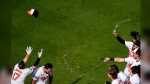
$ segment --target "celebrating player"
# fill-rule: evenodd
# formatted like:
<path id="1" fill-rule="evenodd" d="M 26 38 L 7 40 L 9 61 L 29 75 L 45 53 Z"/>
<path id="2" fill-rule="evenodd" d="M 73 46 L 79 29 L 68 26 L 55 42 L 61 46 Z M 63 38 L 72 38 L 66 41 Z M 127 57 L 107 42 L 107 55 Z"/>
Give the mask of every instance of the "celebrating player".
<path id="1" fill-rule="evenodd" d="M 117 73 L 115 69 L 110 68 L 109 70 L 108 68 L 108 77 L 112 80 L 111 84 L 123 84 L 122 80 L 117 76 Z M 108 82 L 105 83 L 108 84 Z"/>
<path id="2" fill-rule="evenodd" d="M 140 81 L 141 80 L 139 76 L 140 70 L 140 66 L 131 66 L 133 67 L 129 68 L 130 76 L 130 84 L 141 84 Z"/>
<path id="3" fill-rule="evenodd" d="M 33 49 L 29 46 L 30 47 L 27 47 L 26 51 L 27 53 L 25 57 L 21 62 L 16 64 L 14 68 L 11 80 L 11 84 L 24 84 L 24 81 L 26 77 L 27 76 L 33 72 L 33 71 L 38 65 L 40 61 L 40 59 L 42 55 L 42 54 L 43 53 L 41 48 L 41 52 L 38 52 L 38 57 L 35 63 L 32 67 L 28 68 L 25 68 L 25 65 Z"/>
<path id="4" fill-rule="evenodd" d="M 40 67 L 35 70 L 33 74 L 32 83 L 33 84 L 46 84 L 47 79 L 49 78 L 49 84 L 52 84 L 53 76 L 54 71 L 53 66 L 51 63 L 46 63 L 45 66 Z"/>
<path id="5" fill-rule="evenodd" d="M 127 76 L 121 71 L 117 68 L 119 67 L 115 65 L 110 65 L 109 69 L 115 69 L 119 78 L 122 80 L 123 84 L 128 84 L 129 80 Z"/>
<path id="6" fill-rule="evenodd" d="M 132 67 L 130 66 L 135 66 L 136 65 L 137 66 L 141 64 L 140 52 L 140 48 L 136 48 L 133 53 L 133 57 L 121 58 L 107 58 L 107 57 L 103 60 L 106 62 L 110 60 L 118 62 L 127 62 L 128 64 L 128 68 Z M 128 77 L 130 75 L 129 70 L 128 72 L 124 72 Z M 125 69 L 126 69 L 126 68 L 125 67 Z"/>

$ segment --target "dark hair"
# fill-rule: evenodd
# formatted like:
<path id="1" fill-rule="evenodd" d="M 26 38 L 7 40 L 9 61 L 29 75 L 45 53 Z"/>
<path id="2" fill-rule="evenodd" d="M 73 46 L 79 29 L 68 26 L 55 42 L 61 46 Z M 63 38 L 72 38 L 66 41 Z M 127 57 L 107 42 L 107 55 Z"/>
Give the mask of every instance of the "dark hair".
<path id="1" fill-rule="evenodd" d="M 140 37 L 139 32 L 135 31 L 131 31 L 130 35 L 134 37 L 133 38 L 137 41 L 140 41 Z"/>
<path id="2" fill-rule="evenodd" d="M 51 63 L 46 63 L 45 66 L 46 69 L 51 68 L 52 70 L 53 66 Z"/>
<path id="3" fill-rule="evenodd" d="M 137 73 L 139 76 L 140 78 L 140 65 L 136 66 L 131 67 L 132 73 L 135 74 Z"/>
<path id="4" fill-rule="evenodd" d="M 140 41 L 137 40 L 133 43 L 137 46 L 140 47 L 140 43 L 141 45 Z"/>
<path id="5" fill-rule="evenodd" d="M 116 70 L 114 69 L 108 69 L 108 74 L 111 75 L 112 78 L 115 79 L 116 79 L 118 75 L 117 74 Z"/>
<path id="6" fill-rule="evenodd" d="M 141 52 L 140 48 L 138 48 L 138 51 L 137 49 L 136 54 L 140 55 L 139 56 L 140 58 Z"/>
<path id="7" fill-rule="evenodd" d="M 18 66 L 20 69 L 24 69 L 25 67 L 25 62 L 23 61 L 21 61 Z"/>
<path id="8" fill-rule="evenodd" d="M 112 69 L 115 69 L 118 74 L 119 72 L 119 70 L 117 65 L 113 64 L 114 65 L 110 65 L 111 70 Z"/>

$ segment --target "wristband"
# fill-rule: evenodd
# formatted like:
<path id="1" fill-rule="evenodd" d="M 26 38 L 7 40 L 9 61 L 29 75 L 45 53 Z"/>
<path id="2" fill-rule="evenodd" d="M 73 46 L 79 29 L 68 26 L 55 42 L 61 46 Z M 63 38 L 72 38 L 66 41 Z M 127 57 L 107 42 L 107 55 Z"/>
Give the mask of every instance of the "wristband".
<path id="1" fill-rule="evenodd" d="M 110 58 L 110 60 L 114 61 L 114 58 Z"/>
<path id="2" fill-rule="evenodd" d="M 28 60 L 29 56 L 28 53 L 25 58 L 27 58 Z"/>

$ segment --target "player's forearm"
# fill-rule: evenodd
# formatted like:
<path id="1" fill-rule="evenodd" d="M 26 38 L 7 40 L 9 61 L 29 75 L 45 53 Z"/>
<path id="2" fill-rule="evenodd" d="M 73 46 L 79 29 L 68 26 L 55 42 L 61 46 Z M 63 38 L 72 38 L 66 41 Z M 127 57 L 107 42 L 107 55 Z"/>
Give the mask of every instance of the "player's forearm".
<path id="1" fill-rule="evenodd" d="M 124 59 L 125 58 L 114 58 L 114 61 L 117 62 L 125 62 Z"/>
<path id="2" fill-rule="evenodd" d="M 120 43 L 125 45 L 125 40 L 123 40 L 120 36 L 116 36 L 116 38 Z"/>
<path id="3" fill-rule="evenodd" d="M 40 62 L 40 58 L 36 58 L 38 59 L 36 60 L 34 65 L 32 66 L 38 66 L 39 62 Z"/>
<path id="4" fill-rule="evenodd" d="M 29 54 L 26 54 L 25 58 L 22 60 L 26 63 L 29 57 Z"/>

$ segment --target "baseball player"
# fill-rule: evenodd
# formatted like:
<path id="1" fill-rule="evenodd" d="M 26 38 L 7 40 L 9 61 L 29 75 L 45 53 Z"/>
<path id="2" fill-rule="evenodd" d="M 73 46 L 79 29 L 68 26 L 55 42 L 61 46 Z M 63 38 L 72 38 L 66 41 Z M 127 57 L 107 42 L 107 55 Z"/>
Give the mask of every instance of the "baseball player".
<path id="1" fill-rule="evenodd" d="M 115 69 L 110 69 L 112 68 L 108 69 L 108 77 L 112 80 L 111 84 L 123 84 L 122 80 L 117 76 L 117 73 Z M 107 81 L 106 84 L 108 84 Z"/>
<path id="2" fill-rule="evenodd" d="M 130 84 L 142 84 L 140 83 L 141 81 L 141 80 L 139 76 L 140 71 L 139 73 L 140 67 L 138 66 L 131 66 L 133 67 L 129 68 L 130 76 Z"/>
<path id="3" fill-rule="evenodd" d="M 129 83 L 129 79 L 128 78 L 123 72 L 118 69 L 118 66 L 114 65 L 110 65 L 109 69 L 115 69 L 119 78 L 122 80 L 123 84 L 128 84 Z"/>
<path id="4" fill-rule="evenodd" d="M 33 49 L 29 46 L 30 47 L 27 47 L 26 51 L 27 53 L 25 57 L 21 62 L 16 64 L 14 68 L 11 80 L 11 84 L 24 84 L 25 79 L 28 75 L 32 73 L 33 71 L 38 65 L 40 61 L 40 59 L 42 55 L 42 54 L 43 53 L 41 48 L 41 52 L 38 52 L 38 57 L 35 63 L 32 67 L 28 68 L 25 68 L 25 65 Z"/>
<path id="5" fill-rule="evenodd" d="M 46 63 L 45 66 L 40 67 L 35 70 L 33 74 L 33 76 L 31 84 L 46 84 L 47 80 L 49 79 L 49 80 L 48 84 L 52 84 L 53 76 L 54 71 L 53 66 L 51 63 Z"/>
<path id="6" fill-rule="evenodd" d="M 141 64 L 140 52 L 140 48 L 136 48 L 133 53 L 133 56 L 132 57 L 122 58 L 107 58 L 107 57 L 103 60 L 106 62 L 110 60 L 118 62 L 127 62 L 128 64 L 128 68 L 130 68 L 132 66 L 137 66 Z M 124 72 L 129 78 L 130 74 L 129 71 L 125 73 L 126 72 Z M 125 67 L 125 69 L 126 69 L 126 68 Z"/>

